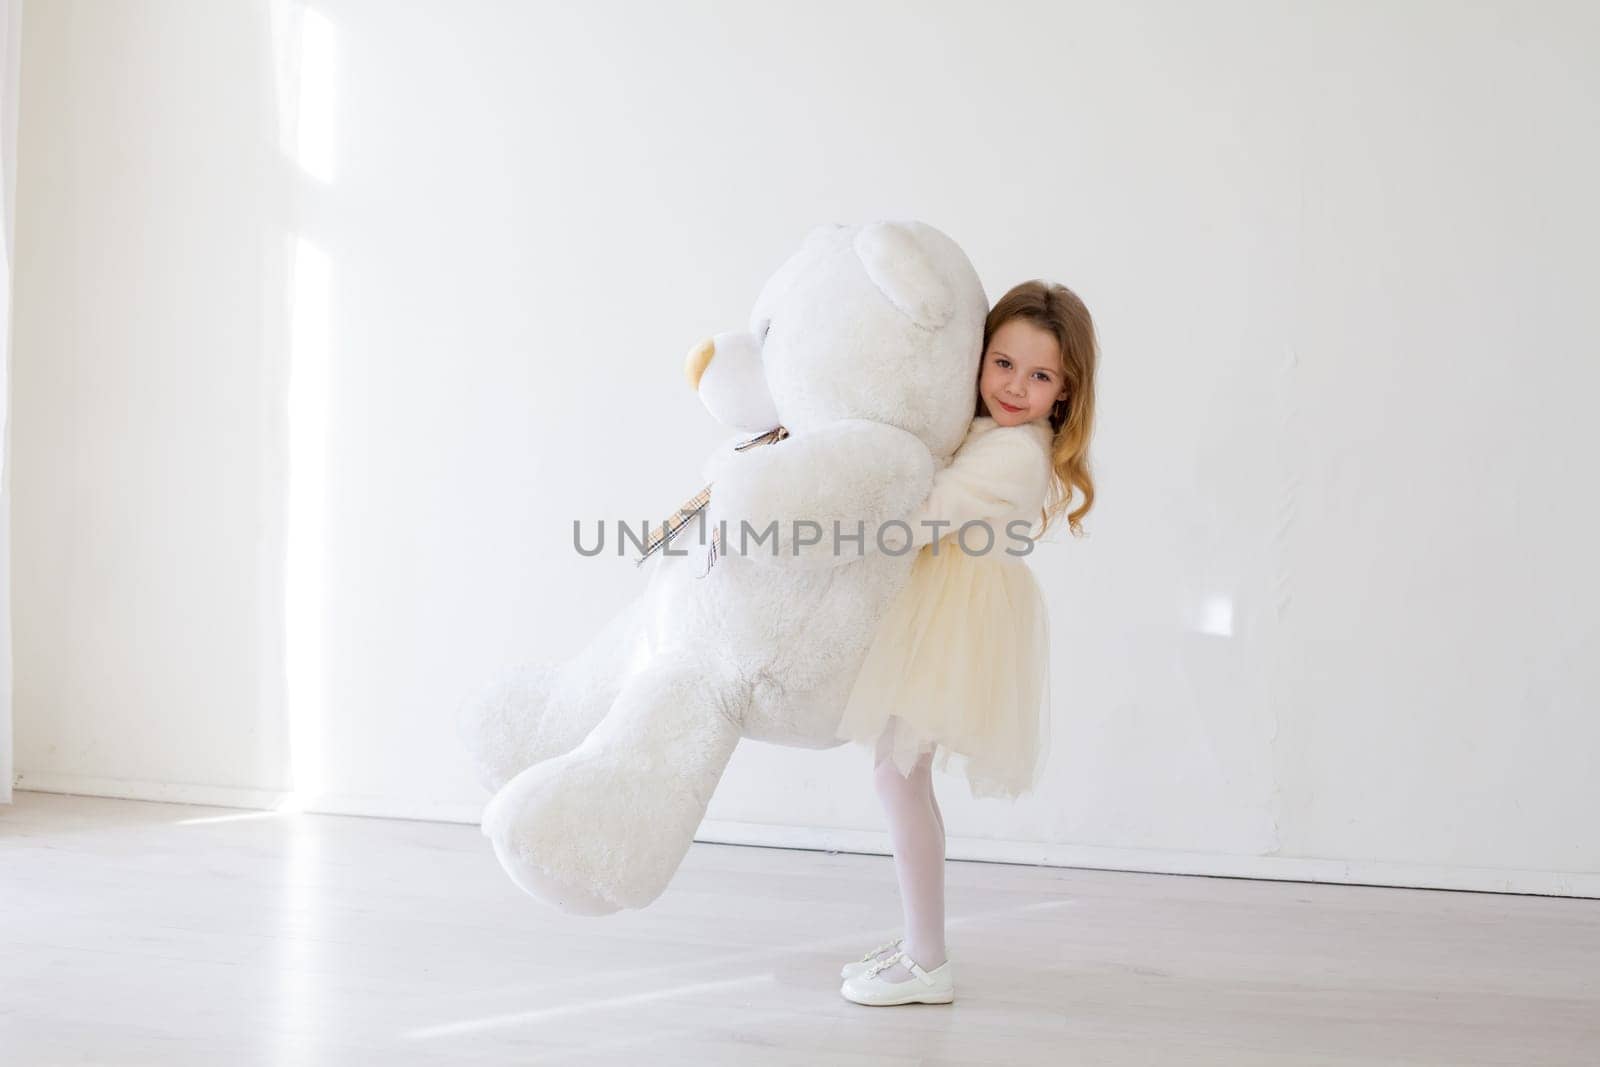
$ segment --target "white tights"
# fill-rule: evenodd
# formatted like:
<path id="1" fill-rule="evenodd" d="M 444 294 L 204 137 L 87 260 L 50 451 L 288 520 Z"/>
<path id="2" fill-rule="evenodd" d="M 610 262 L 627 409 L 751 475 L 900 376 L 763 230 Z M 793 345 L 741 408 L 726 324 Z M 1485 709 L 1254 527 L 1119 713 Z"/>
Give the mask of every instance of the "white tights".
<path id="1" fill-rule="evenodd" d="M 924 751 L 908 776 L 902 776 L 888 753 L 894 722 L 878 742 L 874 768 L 875 786 L 887 816 L 904 916 L 904 952 L 920 966 L 931 971 L 946 962 L 944 879 L 945 843 L 944 823 L 932 787 L 931 766 L 934 752 Z M 894 981 L 911 977 L 898 963 L 881 977 Z"/>

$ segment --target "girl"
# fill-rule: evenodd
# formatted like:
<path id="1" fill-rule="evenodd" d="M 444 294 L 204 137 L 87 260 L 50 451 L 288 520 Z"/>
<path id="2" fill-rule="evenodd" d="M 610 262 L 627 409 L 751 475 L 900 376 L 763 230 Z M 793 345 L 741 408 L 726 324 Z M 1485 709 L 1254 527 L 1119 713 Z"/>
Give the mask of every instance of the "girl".
<path id="1" fill-rule="evenodd" d="M 1074 490 L 1080 498 L 1066 520 L 1075 536 L 1095 497 L 1086 459 L 1093 421 L 1097 345 L 1090 315 L 1081 300 L 1064 286 L 1034 280 L 1006 292 L 986 318 L 974 421 L 949 466 L 937 474 L 930 497 L 911 521 L 911 544 L 920 546 L 907 586 L 886 614 L 863 663 L 837 730 L 838 737 L 875 746 L 875 785 L 888 817 L 906 933 L 842 968 L 842 995 L 867 1005 L 952 1002 L 955 988 L 944 937 L 944 826 L 930 778 L 936 752 L 943 771 L 957 754 L 973 796 L 1018 796 L 1033 789 L 1047 747 L 1049 718 L 1048 623 L 1042 592 L 1019 553 L 1027 548 L 1013 519 L 1042 520 L 1039 537 L 1072 501 Z"/>

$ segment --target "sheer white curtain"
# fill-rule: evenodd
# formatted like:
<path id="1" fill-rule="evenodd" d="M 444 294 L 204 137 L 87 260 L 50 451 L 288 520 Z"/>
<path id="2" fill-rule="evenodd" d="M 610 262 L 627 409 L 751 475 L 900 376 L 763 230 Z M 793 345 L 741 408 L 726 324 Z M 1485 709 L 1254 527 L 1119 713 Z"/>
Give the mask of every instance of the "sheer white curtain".
<path id="1" fill-rule="evenodd" d="M 21 0 L 0 0 L 0 159 L 4 178 L 0 185 L 0 802 L 11 803 L 13 775 L 10 543 L 10 430 L 9 409 L 11 309 L 11 269 L 13 242 L 13 193 L 15 186 L 15 149 L 20 57 Z"/>

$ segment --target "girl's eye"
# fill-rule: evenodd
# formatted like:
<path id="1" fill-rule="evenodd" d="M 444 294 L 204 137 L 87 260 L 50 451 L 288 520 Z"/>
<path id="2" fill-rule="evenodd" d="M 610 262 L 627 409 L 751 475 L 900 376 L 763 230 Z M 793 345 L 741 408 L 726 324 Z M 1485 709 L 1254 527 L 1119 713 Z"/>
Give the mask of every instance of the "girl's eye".
<path id="1" fill-rule="evenodd" d="M 1048 373 L 1040 371 L 1041 372 L 1036 372 L 1036 376 L 1041 380 L 1047 383 L 1051 380 Z"/>
<path id="2" fill-rule="evenodd" d="M 1004 357 L 997 357 L 996 362 L 999 365 L 1003 367 L 1009 367 L 1009 360 Z"/>

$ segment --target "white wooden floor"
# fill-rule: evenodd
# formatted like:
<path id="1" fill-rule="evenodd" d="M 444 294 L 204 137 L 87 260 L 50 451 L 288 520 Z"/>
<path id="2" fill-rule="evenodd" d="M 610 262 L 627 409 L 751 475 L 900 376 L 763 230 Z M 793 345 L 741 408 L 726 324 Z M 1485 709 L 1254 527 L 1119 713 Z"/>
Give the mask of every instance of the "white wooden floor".
<path id="1" fill-rule="evenodd" d="M 883 857 L 696 844 L 672 887 L 648 909 L 599 919 L 568 917 L 522 895 L 502 873 L 475 827 L 376 819 L 243 813 L 235 810 L 22 793 L 0 812 L 0 1063 L 24 1067 L 64 1064 L 256 1065 L 475 1064 L 1229 1064 L 1600 1065 L 1600 901 L 955 863 L 948 865 L 950 953 L 958 968 L 955 1005 L 863 1008 L 838 996 L 838 964 L 898 932 L 892 863 Z"/>

